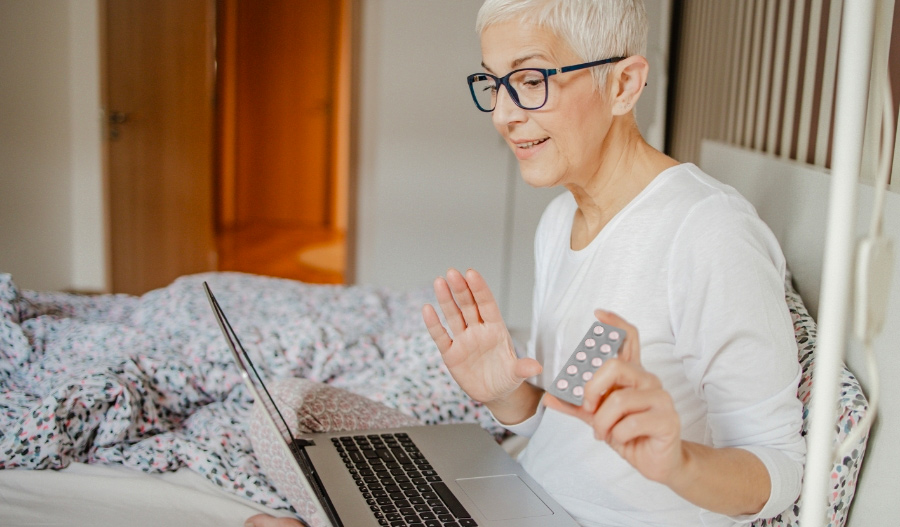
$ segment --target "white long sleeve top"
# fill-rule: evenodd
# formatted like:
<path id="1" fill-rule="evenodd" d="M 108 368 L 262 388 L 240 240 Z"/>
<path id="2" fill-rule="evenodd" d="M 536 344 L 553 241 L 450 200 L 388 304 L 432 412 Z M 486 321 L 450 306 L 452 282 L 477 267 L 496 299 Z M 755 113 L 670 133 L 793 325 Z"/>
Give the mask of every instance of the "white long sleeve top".
<path id="1" fill-rule="evenodd" d="M 800 371 L 790 316 L 784 300 L 785 261 L 776 239 L 743 196 L 689 164 L 681 164 L 663 172 L 608 223 L 587 247 L 576 252 L 569 246 L 576 204 L 570 192 L 558 196 L 544 212 L 535 237 L 536 267 L 532 332 L 526 353 L 543 364 L 543 373 L 530 381 L 542 388 L 548 387 L 593 320 L 596 307 L 614 312 L 639 328 L 642 366 L 657 376 L 672 397 L 681 421 L 683 439 L 717 447 L 738 447 L 752 452 L 764 463 L 771 480 L 771 496 L 760 514 L 750 517 L 729 517 L 700 509 L 661 484 L 646 479 L 604 443 L 594 439 L 592 429 L 580 420 L 540 407 L 533 417 L 508 429 L 532 438 L 518 460 L 583 526 L 730 526 L 777 515 L 787 509 L 799 494 L 806 443 L 801 436 L 802 406 L 796 395 Z"/>

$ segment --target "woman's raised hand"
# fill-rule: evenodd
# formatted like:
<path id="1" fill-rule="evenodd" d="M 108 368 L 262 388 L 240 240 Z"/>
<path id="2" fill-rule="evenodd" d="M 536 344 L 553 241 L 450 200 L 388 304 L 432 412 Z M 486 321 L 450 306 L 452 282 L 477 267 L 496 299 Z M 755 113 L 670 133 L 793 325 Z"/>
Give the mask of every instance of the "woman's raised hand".
<path id="1" fill-rule="evenodd" d="M 529 377 L 539 374 L 543 368 L 538 362 L 529 358 L 517 358 L 511 338 L 494 297 L 482 276 L 474 270 L 468 270 L 465 275 L 454 269 L 449 269 L 446 276 L 437 278 L 434 283 L 436 297 L 449 329 L 443 326 L 434 308 L 430 305 L 423 306 L 423 318 L 430 334 L 440 351 L 443 359 L 453 377 L 464 391 L 476 401 L 488 404 L 507 398 Z"/>

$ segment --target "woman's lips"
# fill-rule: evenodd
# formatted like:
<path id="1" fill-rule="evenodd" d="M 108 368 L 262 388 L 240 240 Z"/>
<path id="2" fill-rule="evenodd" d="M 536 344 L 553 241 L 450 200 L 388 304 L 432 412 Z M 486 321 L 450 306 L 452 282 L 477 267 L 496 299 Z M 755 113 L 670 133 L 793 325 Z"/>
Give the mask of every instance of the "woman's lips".
<path id="1" fill-rule="evenodd" d="M 542 150 L 549 139 L 549 137 L 535 140 L 513 142 L 515 146 L 514 150 L 516 157 L 520 160 L 528 159 L 532 157 Z"/>

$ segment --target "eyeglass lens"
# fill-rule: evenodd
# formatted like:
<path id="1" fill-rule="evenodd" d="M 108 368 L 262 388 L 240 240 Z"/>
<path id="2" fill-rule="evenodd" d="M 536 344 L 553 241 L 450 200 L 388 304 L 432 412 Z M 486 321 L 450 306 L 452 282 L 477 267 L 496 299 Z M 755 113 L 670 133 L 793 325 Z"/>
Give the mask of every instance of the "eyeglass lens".
<path id="1" fill-rule="evenodd" d="M 510 96 L 517 105 L 525 109 L 537 109 L 545 104 L 547 97 L 547 85 L 545 72 L 535 69 L 524 69 L 513 72 L 509 75 L 507 87 Z M 471 84 L 473 95 L 478 106 L 484 111 L 490 111 L 494 109 L 498 93 L 497 84 L 494 78 L 486 75 L 475 75 Z"/>

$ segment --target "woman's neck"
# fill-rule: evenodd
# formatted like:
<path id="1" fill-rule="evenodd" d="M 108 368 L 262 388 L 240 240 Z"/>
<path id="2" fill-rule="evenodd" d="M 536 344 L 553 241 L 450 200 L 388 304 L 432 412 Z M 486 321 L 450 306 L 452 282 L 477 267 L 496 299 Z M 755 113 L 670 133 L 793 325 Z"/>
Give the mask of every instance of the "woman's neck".
<path id="1" fill-rule="evenodd" d="M 632 116 L 628 115 L 615 120 L 602 147 L 606 152 L 601 156 L 603 163 L 581 184 L 566 185 L 572 193 L 578 206 L 572 228 L 571 246 L 573 250 L 580 250 L 587 246 L 611 219 L 647 187 L 660 172 L 679 163 L 675 160 L 658 151 L 645 142 L 639 132 Z"/>

